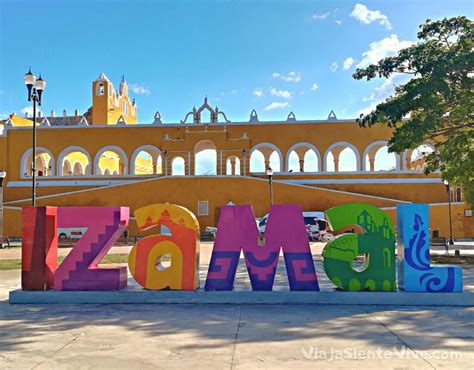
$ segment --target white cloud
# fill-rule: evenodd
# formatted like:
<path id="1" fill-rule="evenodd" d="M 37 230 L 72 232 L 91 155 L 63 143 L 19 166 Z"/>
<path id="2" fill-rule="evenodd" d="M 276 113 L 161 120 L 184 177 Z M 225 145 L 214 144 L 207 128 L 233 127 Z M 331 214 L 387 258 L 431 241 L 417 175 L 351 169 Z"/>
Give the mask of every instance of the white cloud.
<path id="1" fill-rule="evenodd" d="M 137 84 L 130 84 L 129 86 L 132 92 L 139 95 L 150 95 L 150 93 L 151 93 L 149 88 L 145 86 Z"/>
<path id="2" fill-rule="evenodd" d="M 319 87 L 317 83 L 313 83 L 312 87 L 311 88 L 312 91 L 316 91 Z"/>
<path id="3" fill-rule="evenodd" d="M 365 51 L 362 55 L 362 59 L 357 65 L 358 68 L 366 67 L 370 64 L 378 63 L 379 60 L 387 57 L 396 55 L 399 50 L 412 46 L 413 42 L 406 40 L 400 40 L 396 34 L 393 34 L 389 37 L 387 37 L 379 41 L 372 42 L 369 46 L 369 50 Z"/>
<path id="4" fill-rule="evenodd" d="M 297 83 L 297 82 L 301 81 L 301 76 L 299 72 L 295 72 L 293 71 L 286 74 L 285 74 L 274 72 L 272 75 L 272 77 L 280 79 L 287 82 L 293 82 Z"/>
<path id="5" fill-rule="evenodd" d="M 329 11 L 328 13 L 318 14 L 314 14 L 312 17 L 313 19 L 318 20 L 323 20 L 327 18 L 330 14 Z"/>
<path id="6" fill-rule="evenodd" d="M 336 72 L 338 68 L 338 64 L 335 62 L 334 61 L 330 67 L 330 69 L 332 72 Z"/>
<path id="7" fill-rule="evenodd" d="M 340 25 L 344 22 L 341 20 L 337 20 L 335 21 L 337 25 Z"/>
<path id="8" fill-rule="evenodd" d="M 384 101 L 394 93 L 395 87 L 399 85 L 404 84 L 409 81 L 413 77 L 408 75 L 400 74 L 392 74 L 389 78 L 385 79 L 382 84 L 377 87 L 373 90 L 369 96 L 363 98 L 363 102 L 371 102 L 369 106 L 363 109 L 360 113 L 366 114 L 370 112 L 375 109 L 378 104 Z"/>
<path id="9" fill-rule="evenodd" d="M 258 88 L 254 90 L 253 93 L 254 95 L 258 97 L 262 97 L 264 94 L 262 90 L 263 89 Z"/>
<path id="10" fill-rule="evenodd" d="M 372 112 L 380 102 L 373 102 L 368 106 L 359 111 L 359 115 L 361 114 L 366 115 Z"/>
<path id="11" fill-rule="evenodd" d="M 21 112 L 24 116 L 27 112 L 28 113 L 28 117 L 32 117 L 33 115 L 33 108 L 32 106 L 28 106 L 22 109 L 21 108 Z M 38 118 L 38 113 L 42 111 L 37 107 L 36 112 Z"/>
<path id="12" fill-rule="evenodd" d="M 238 90 L 234 89 L 232 90 L 224 92 L 221 92 L 220 95 L 223 96 L 233 96 L 238 94 Z"/>
<path id="13" fill-rule="evenodd" d="M 287 102 L 272 102 L 271 104 L 267 105 L 264 109 L 264 111 L 268 111 L 276 109 L 280 109 L 290 107 L 289 103 Z"/>
<path id="14" fill-rule="evenodd" d="M 290 91 L 286 90 L 280 90 L 273 88 L 270 91 L 271 96 L 280 97 L 284 99 L 292 99 L 292 95 Z"/>
<path id="15" fill-rule="evenodd" d="M 389 30 L 393 29 L 392 28 L 387 16 L 377 10 L 369 10 L 364 4 L 357 3 L 354 8 L 350 15 L 350 16 L 354 18 L 360 22 L 365 24 L 369 24 L 375 22 L 377 22 L 385 27 Z"/>
<path id="16" fill-rule="evenodd" d="M 345 59 L 343 63 L 343 70 L 346 70 L 350 68 L 354 62 L 354 59 L 351 57 L 349 57 Z"/>
<path id="17" fill-rule="evenodd" d="M 401 74 L 392 74 L 389 78 L 385 79 L 382 84 L 375 88 L 368 97 L 364 97 L 362 101 L 372 101 L 376 100 L 378 101 L 382 101 L 392 95 L 395 89 L 395 86 L 408 82 L 412 76 Z"/>

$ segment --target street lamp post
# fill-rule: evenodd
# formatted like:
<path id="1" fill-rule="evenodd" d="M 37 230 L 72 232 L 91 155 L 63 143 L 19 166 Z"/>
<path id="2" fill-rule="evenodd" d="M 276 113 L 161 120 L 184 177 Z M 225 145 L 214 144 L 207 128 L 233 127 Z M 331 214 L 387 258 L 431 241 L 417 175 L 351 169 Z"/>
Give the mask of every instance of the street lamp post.
<path id="1" fill-rule="evenodd" d="M 450 234 L 449 245 L 453 246 L 454 245 L 454 241 L 452 235 L 452 225 L 451 206 L 451 198 L 450 183 L 446 180 L 444 180 L 444 182 L 448 196 L 448 200 L 449 218 L 449 228 Z"/>
<path id="2" fill-rule="evenodd" d="M 269 183 L 269 191 L 270 203 L 270 207 L 272 206 L 273 202 L 273 198 L 272 183 L 272 179 L 273 171 L 271 167 L 268 167 L 266 171 L 267 177 L 268 175 Z"/>
<path id="3" fill-rule="evenodd" d="M 165 176 L 168 176 L 168 169 L 167 154 L 168 154 L 166 149 L 163 153 L 165 168 Z"/>
<path id="4" fill-rule="evenodd" d="M 3 183 L 6 176 L 6 172 L 0 169 L 0 248 L 2 247 L 3 239 Z"/>
<path id="5" fill-rule="evenodd" d="M 36 140 L 36 105 L 41 106 L 41 97 L 44 90 L 46 86 L 46 82 L 42 79 L 41 74 L 37 80 L 35 76 L 31 71 L 31 67 L 28 72 L 24 76 L 24 81 L 28 91 L 28 101 L 33 101 L 33 136 L 32 159 L 32 165 L 31 169 L 32 173 L 32 206 L 36 206 Z"/>

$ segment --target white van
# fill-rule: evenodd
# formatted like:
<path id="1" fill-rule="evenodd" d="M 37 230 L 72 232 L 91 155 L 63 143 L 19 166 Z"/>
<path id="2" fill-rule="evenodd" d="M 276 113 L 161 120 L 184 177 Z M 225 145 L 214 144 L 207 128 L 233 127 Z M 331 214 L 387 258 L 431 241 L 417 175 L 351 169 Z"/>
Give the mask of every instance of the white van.
<path id="1" fill-rule="evenodd" d="M 316 239 L 318 235 L 320 230 L 326 229 L 327 222 L 325 220 L 324 212 L 316 211 L 310 212 L 303 212 L 304 221 L 308 232 L 309 236 Z M 268 213 L 261 218 L 258 224 L 259 232 L 264 233 L 268 219 Z M 320 220 L 320 222 L 316 222 L 316 219 Z"/>
<path id="2" fill-rule="evenodd" d="M 58 237 L 63 240 L 66 239 L 80 239 L 84 234 L 87 230 L 87 228 L 58 228 Z"/>

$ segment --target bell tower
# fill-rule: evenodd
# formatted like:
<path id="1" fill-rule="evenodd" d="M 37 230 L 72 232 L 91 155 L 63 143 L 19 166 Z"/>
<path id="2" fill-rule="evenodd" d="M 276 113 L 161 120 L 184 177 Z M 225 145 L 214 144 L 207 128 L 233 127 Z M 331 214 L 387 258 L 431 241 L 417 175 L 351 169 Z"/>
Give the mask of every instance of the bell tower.
<path id="1" fill-rule="evenodd" d="M 92 124 L 109 124 L 108 119 L 108 113 L 109 107 L 112 107 L 114 103 L 113 100 L 113 95 L 114 89 L 113 85 L 104 73 L 101 73 L 97 80 L 93 81 L 93 89 L 92 93 L 93 97 L 92 110 Z"/>
<path id="2" fill-rule="evenodd" d="M 92 94 L 93 94 L 92 117 L 92 124 L 106 124 L 110 125 L 123 124 L 137 124 L 137 105 L 134 99 L 131 100 L 128 94 L 128 86 L 123 76 L 118 91 L 115 91 L 113 84 L 103 72 L 93 83 Z"/>

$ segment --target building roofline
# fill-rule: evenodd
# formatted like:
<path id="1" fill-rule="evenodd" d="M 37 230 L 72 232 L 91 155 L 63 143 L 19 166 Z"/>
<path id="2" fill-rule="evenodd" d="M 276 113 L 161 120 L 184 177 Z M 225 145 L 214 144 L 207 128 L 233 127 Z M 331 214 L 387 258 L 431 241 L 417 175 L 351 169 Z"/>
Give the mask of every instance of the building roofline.
<path id="1" fill-rule="evenodd" d="M 252 126 L 275 125 L 287 125 L 310 124 L 336 124 L 340 123 L 345 124 L 350 123 L 357 124 L 356 119 L 338 119 L 337 121 L 333 120 L 311 120 L 283 121 L 261 121 L 257 123 L 255 122 L 237 122 L 215 123 L 202 123 L 198 124 L 192 123 L 164 123 L 160 124 L 146 123 L 119 125 L 97 124 L 86 126 L 77 125 L 63 126 L 55 126 L 41 127 L 42 129 L 83 128 L 106 128 L 104 127 L 113 128 L 139 128 L 162 127 L 201 127 L 205 126 L 212 127 L 239 126 Z M 31 126 L 13 126 L 14 129 L 31 129 Z"/>

